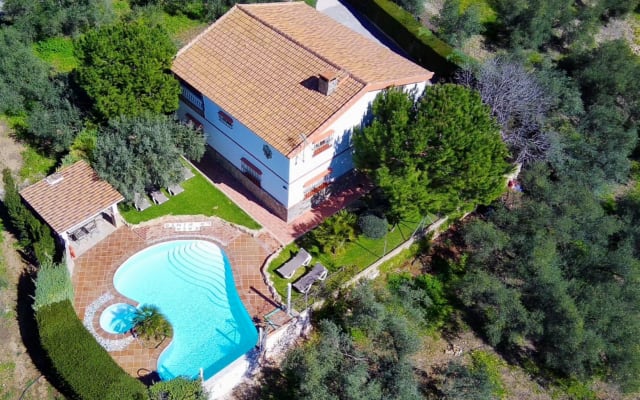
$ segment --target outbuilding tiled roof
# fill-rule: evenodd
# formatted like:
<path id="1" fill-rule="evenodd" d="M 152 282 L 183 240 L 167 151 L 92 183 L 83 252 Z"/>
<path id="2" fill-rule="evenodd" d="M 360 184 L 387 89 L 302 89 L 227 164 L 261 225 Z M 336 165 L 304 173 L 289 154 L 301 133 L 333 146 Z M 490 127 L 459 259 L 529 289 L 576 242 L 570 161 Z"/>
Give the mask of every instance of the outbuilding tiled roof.
<path id="1" fill-rule="evenodd" d="M 172 66 L 174 73 L 204 95 L 209 98 L 283 154 L 288 155 L 299 147 L 305 137 L 309 137 L 328 120 L 346 110 L 350 104 L 369 91 L 385 87 L 425 81 L 431 78 L 432 73 L 348 28 L 301 2 L 287 3 L 237 5 L 179 52 Z M 339 83 L 337 89 L 330 95 L 321 94 L 317 89 L 318 74 L 337 74 Z"/>
<path id="2" fill-rule="evenodd" d="M 96 172 L 84 161 L 78 161 L 72 165 L 64 168 L 52 175 L 20 191 L 20 195 L 40 216 L 49 225 L 58 233 L 62 233 L 82 223 L 113 205 L 123 200 L 123 196 L 107 182 L 99 178 Z"/>

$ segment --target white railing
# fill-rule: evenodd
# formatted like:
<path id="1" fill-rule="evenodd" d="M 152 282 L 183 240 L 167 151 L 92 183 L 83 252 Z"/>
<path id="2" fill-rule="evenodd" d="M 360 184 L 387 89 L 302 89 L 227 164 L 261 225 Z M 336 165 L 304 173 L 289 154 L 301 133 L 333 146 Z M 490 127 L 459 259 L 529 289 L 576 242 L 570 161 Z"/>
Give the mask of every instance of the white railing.
<path id="1" fill-rule="evenodd" d="M 203 110 L 203 102 L 201 98 L 201 97 L 196 95 L 187 88 L 183 86 L 181 87 L 182 91 L 182 96 L 191 103 L 198 108 L 198 109 Z"/>

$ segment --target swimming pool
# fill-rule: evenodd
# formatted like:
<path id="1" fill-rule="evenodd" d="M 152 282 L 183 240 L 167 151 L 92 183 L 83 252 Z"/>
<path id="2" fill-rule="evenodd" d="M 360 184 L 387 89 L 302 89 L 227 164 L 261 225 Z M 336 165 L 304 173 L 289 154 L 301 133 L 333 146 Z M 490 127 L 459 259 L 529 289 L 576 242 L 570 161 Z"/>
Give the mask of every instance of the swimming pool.
<path id="1" fill-rule="evenodd" d="M 100 326 L 107 332 L 114 334 L 122 334 L 128 332 L 133 326 L 133 321 L 136 315 L 136 307 L 126 303 L 116 303 L 107 307 L 102 313 L 99 320 Z"/>
<path id="2" fill-rule="evenodd" d="M 158 374 L 165 380 L 180 376 L 197 378 L 201 367 L 206 380 L 249 350 L 257 343 L 258 333 L 236 290 L 229 262 L 224 252 L 216 244 L 201 240 L 176 240 L 152 246 L 132 256 L 114 274 L 114 287 L 122 294 L 142 304 L 156 305 L 173 326 L 173 340 L 158 358 Z"/>

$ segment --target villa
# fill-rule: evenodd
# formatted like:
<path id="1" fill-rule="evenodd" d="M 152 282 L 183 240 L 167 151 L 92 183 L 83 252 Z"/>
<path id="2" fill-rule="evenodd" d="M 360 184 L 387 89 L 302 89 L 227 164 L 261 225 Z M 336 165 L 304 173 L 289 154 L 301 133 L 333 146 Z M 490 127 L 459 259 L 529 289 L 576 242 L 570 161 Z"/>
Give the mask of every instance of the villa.
<path id="1" fill-rule="evenodd" d="M 354 127 L 366 120 L 371 103 L 380 91 L 393 86 L 421 93 L 434 74 L 405 58 L 357 33 L 301 2 L 267 4 L 237 5 L 178 52 L 171 68 L 181 84 L 179 116 L 202 128 L 207 136 L 208 150 L 213 153 L 218 162 L 259 199 L 263 206 L 288 223 L 305 212 L 325 201 L 336 181 L 347 181 L 353 170 L 351 135 Z"/>

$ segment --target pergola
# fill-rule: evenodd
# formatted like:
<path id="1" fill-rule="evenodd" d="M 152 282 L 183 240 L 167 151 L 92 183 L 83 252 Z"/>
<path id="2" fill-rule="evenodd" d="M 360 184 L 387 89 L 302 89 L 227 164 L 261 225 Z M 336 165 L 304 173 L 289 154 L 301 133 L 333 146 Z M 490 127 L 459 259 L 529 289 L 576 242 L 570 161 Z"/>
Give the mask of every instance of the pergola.
<path id="1" fill-rule="evenodd" d="M 20 191 L 23 200 L 51 227 L 65 247 L 65 254 L 69 268 L 73 268 L 73 250 L 71 246 L 71 241 L 76 241 L 89 234 L 96 229 L 96 220 L 102 216 L 117 228 L 120 221 L 117 204 L 125 198 L 107 182 L 101 179 L 89 164 L 84 161 L 80 161 L 68 166 L 32 185 Z"/>

